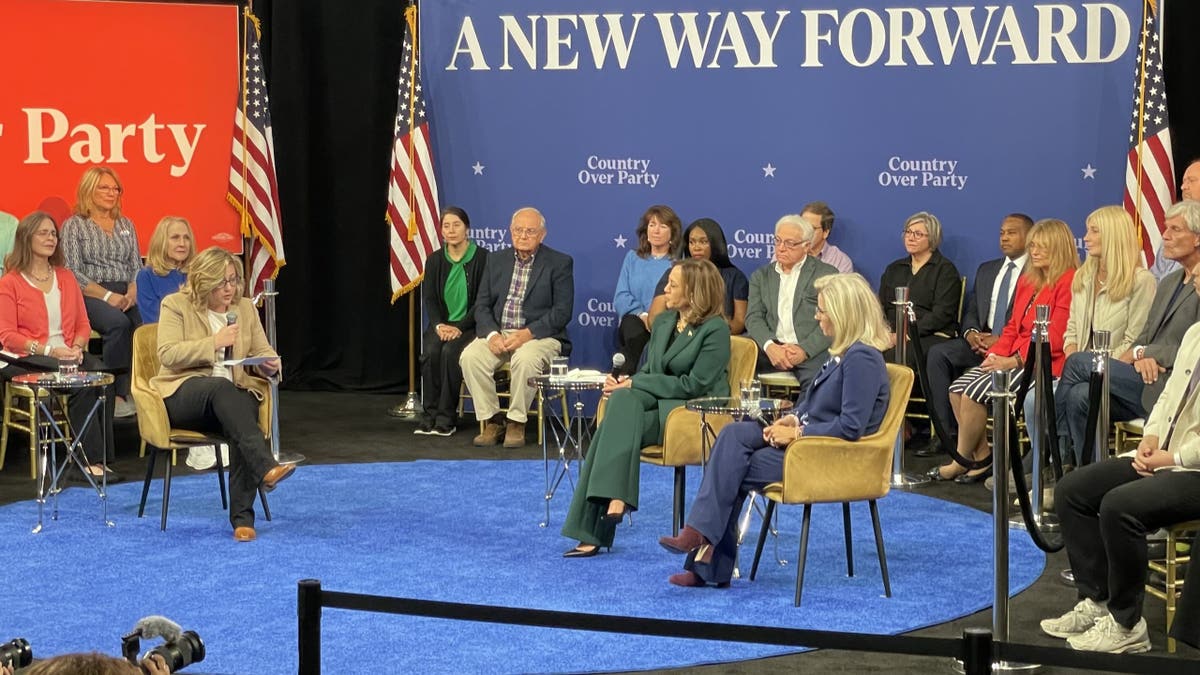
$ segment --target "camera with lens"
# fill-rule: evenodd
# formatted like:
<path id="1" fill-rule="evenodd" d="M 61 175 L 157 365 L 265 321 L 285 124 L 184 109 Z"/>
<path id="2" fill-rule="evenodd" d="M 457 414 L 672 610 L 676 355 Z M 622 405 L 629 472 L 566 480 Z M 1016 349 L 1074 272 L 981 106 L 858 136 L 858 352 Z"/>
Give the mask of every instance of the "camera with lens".
<path id="1" fill-rule="evenodd" d="M 161 655 L 172 674 L 190 665 L 205 660 L 205 646 L 197 632 L 189 630 L 183 631 L 177 624 L 161 617 L 150 617 L 140 620 L 132 632 L 122 637 L 122 656 L 135 665 L 140 665 L 141 638 L 163 637 L 165 642 L 147 652 L 144 658 L 156 654 Z"/>
<path id="2" fill-rule="evenodd" d="M 8 642 L 0 645 L 0 666 L 8 664 L 18 668 L 23 668 L 30 665 L 32 661 L 32 652 L 30 644 L 26 639 L 20 638 L 16 638 Z"/>

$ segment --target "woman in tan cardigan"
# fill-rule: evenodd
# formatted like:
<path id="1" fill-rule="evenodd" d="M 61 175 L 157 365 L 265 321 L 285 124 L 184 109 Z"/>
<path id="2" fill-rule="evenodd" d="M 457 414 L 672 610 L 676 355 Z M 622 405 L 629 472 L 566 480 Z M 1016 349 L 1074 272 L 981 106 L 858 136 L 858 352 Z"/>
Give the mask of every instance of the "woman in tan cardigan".
<path id="1" fill-rule="evenodd" d="M 268 342 L 253 303 L 242 295 L 241 263 L 233 255 L 215 246 L 198 254 L 191 263 L 186 284 L 179 292 L 168 296 L 162 301 L 158 331 L 159 374 L 150 381 L 163 398 L 173 427 L 218 433 L 230 441 L 230 519 L 237 542 L 255 540 L 253 500 L 260 485 L 269 491 L 294 471 L 294 465 L 277 465 L 259 426 L 257 410 L 269 385 L 265 381 L 246 372 L 246 366 L 222 366 L 224 349 L 231 346 L 233 359 L 257 356 L 274 357 L 255 368 L 266 377 L 278 372 L 281 363 Z M 236 315 L 236 322 L 228 321 L 229 314 Z"/>

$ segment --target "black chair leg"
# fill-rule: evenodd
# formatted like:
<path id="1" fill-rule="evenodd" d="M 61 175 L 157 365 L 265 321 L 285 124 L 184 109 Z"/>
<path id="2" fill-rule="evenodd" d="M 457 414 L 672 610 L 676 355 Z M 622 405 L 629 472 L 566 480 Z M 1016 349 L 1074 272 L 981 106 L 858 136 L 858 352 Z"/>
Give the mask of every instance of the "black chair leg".
<path id="1" fill-rule="evenodd" d="M 799 607 L 801 602 L 801 598 L 810 525 L 812 504 L 805 504 L 803 514 L 803 518 L 797 565 L 796 588 L 794 602 L 794 607 Z"/>
<path id="2" fill-rule="evenodd" d="M 153 472 L 156 458 L 158 454 L 158 449 L 148 445 L 150 453 L 147 463 L 147 469 L 138 510 L 138 518 L 143 517 L 150 487 L 153 476 Z"/>
<path id="3" fill-rule="evenodd" d="M 217 474 L 219 485 L 222 506 L 223 510 L 228 510 L 228 505 L 224 467 L 221 456 L 221 444 L 215 447 L 215 454 Z"/>
<path id="4" fill-rule="evenodd" d="M 165 464 L 164 484 L 160 530 L 165 532 L 169 505 L 171 482 L 173 471 L 172 463 L 168 460 Z"/>
<path id="5" fill-rule="evenodd" d="M 886 556 L 876 501 L 870 499 L 869 504 L 873 525 L 877 550 L 886 597 L 891 597 L 890 582 L 886 560 Z"/>
<path id="6" fill-rule="evenodd" d="M 848 577 L 854 577 L 852 537 L 852 529 L 850 513 L 850 504 L 847 502 L 843 502 L 843 517 L 844 533 L 847 563 L 847 571 Z"/>
<path id="7" fill-rule="evenodd" d="M 677 536 L 684 526 L 685 514 L 686 466 L 676 466 L 674 474 L 674 491 L 673 495 L 674 499 L 673 510 L 673 536 Z"/>
<path id="8" fill-rule="evenodd" d="M 266 495 L 266 491 L 260 485 L 258 492 L 261 504 L 264 511 L 264 516 L 267 521 L 271 521 L 272 518 Z"/>
<path id="9" fill-rule="evenodd" d="M 775 507 L 775 502 L 768 499 L 766 509 L 763 518 L 763 524 L 757 541 L 751 569 L 749 577 L 750 581 L 754 581 L 766 539 L 769 533 L 771 521 Z"/>

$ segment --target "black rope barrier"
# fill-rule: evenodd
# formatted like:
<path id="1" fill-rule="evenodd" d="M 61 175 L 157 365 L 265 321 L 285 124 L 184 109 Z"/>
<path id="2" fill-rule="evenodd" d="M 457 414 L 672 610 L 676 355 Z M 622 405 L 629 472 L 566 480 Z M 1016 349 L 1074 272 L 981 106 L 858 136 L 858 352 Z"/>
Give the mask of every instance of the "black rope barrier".
<path id="1" fill-rule="evenodd" d="M 1196 669 L 1194 660 L 1149 655 L 1119 656 L 1074 651 L 1070 649 L 995 642 L 989 629 L 968 628 L 961 638 L 897 636 L 718 623 L 645 618 L 471 604 L 350 593 L 322 590 L 319 580 L 307 579 L 298 583 L 299 675 L 320 675 L 321 609 L 326 608 L 512 625 L 690 639 L 695 639 L 960 659 L 968 675 L 990 675 L 992 661 L 1000 659 L 1036 662 L 1098 671 L 1176 675 L 1192 675 Z"/>
<path id="2" fill-rule="evenodd" d="M 1033 512 L 1028 485 L 1025 480 L 1024 462 L 1020 452 L 1009 452 L 1015 490 L 1023 521 L 1035 545 L 1044 552 L 1053 553 L 1062 550 L 1064 543 L 1061 537 L 1049 538 L 1042 532 Z M 1034 413 L 1043 416 L 1037 428 L 1043 461 L 1049 456 L 1056 481 L 1062 477 L 1061 464 L 1057 455 L 1057 434 L 1053 395 L 1047 392 L 1043 397 L 1043 409 Z M 1033 379 L 1038 345 L 1031 341 L 1016 398 L 1016 409 L 1023 409 L 1023 402 Z M 1042 382 L 1045 387 L 1052 381 L 1052 367 L 1049 343 L 1042 343 Z M 1014 413 L 1008 421 L 1011 438 L 1018 438 L 1017 421 Z M 1055 441 L 1051 443 L 1047 440 L 1053 432 Z M 1033 471 L 1042 471 L 1042 466 L 1033 467 Z M 1000 424 L 999 420 L 994 420 L 994 424 Z"/>
<path id="3" fill-rule="evenodd" d="M 1103 379 L 1106 374 L 1093 371 L 1089 378 L 1088 401 L 1088 411 L 1084 444 L 1082 448 L 1076 449 L 1080 467 L 1091 463 L 1094 458 L 1093 450 L 1096 446 L 1096 438 L 1098 431 L 1098 423 L 1103 391 Z"/>
<path id="4" fill-rule="evenodd" d="M 966 458 L 959 454 L 950 436 L 946 431 L 945 422 L 939 418 L 932 406 L 927 406 L 931 424 L 942 448 L 950 457 L 954 461 L 969 470 L 981 469 L 985 467 L 991 462 L 990 458 L 978 461 Z M 918 381 L 927 399 L 931 392 L 928 382 L 925 353 L 919 335 L 915 330 L 909 338 L 914 351 L 915 369 Z"/>

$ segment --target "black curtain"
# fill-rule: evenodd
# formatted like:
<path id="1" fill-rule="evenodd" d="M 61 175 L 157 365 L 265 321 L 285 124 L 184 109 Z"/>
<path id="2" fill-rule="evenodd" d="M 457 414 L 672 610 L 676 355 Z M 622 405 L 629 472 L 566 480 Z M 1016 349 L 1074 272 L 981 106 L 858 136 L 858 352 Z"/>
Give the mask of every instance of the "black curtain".
<path id="1" fill-rule="evenodd" d="M 397 392 L 408 391 L 408 297 L 390 305 L 388 227 L 384 218 L 404 23 L 404 4 L 395 0 L 287 0 L 268 2 L 253 3 L 263 27 L 262 47 L 268 75 L 287 264 L 279 273 L 278 334 L 280 352 L 286 356 L 285 387 L 296 389 Z"/>
<path id="2" fill-rule="evenodd" d="M 253 8 L 262 21 L 264 58 L 269 82 L 288 265 L 279 274 L 278 328 L 281 353 L 286 356 L 286 388 L 400 393 L 408 390 L 409 316 L 407 296 L 391 306 L 388 282 L 388 232 L 384 215 L 404 21 L 404 4 L 398 0 L 256 0 Z M 1191 0 L 1169 0 L 1164 7 L 1164 64 L 1178 174 L 1200 153 L 1200 54 L 1200 4 Z M 453 195 L 443 195 L 444 202 L 453 203 Z"/>

